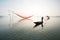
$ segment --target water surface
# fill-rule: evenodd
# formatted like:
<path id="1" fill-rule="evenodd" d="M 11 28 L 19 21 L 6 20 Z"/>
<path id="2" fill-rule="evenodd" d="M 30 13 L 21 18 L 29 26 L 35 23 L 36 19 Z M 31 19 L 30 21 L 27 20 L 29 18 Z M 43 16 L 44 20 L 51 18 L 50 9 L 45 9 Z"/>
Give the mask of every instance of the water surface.
<path id="1" fill-rule="evenodd" d="M 0 40 L 60 40 L 60 17 L 50 17 L 50 20 L 46 21 L 44 21 L 44 26 L 42 30 L 42 27 L 40 25 L 35 28 L 33 28 L 35 24 L 33 23 L 34 19 L 33 21 L 27 19 L 23 20 L 18 20 L 17 22 L 11 23 L 9 17 L 3 17 L 5 18 L 0 18 Z M 37 19 L 37 21 L 38 21 L 38 20 Z"/>

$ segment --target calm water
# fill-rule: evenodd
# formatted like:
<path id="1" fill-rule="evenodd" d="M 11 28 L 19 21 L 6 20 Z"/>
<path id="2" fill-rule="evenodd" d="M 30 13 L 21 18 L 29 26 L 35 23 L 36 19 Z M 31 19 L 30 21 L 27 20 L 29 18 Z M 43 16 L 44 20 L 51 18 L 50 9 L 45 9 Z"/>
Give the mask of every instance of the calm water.
<path id="1" fill-rule="evenodd" d="M 41 26 L 38 26 L 35 28 L 32 27 L 35 25 L 32 21 L 27 19 L 25 20 L 18 20 L 17 22 L 11 23 L 9 18 L 7 17 L 3 17 L 5 18 L 0 18 L 0 40 L 60 40 L 60 17 L 50 17 L 50 20 L 46 21 L 45 19 L 44 24 L 43 30 Z"/>

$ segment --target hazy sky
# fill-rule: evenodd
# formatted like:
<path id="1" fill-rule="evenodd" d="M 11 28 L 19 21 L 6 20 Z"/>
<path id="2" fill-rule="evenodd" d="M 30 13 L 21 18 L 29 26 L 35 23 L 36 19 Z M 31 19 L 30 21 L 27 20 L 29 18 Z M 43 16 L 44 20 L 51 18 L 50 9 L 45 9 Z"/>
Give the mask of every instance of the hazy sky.
<path id="1" fill-rule="evenodd" d="M 56 15 L 60 16 L 60 0 L 0 0 L 0 15 L 6 15 L 10 12 L 7 11 L 9 10 L 20 13 L 20 14 L 25 15 L 44 15 L 42 16 L 49 15 L 56 16 Z"/>

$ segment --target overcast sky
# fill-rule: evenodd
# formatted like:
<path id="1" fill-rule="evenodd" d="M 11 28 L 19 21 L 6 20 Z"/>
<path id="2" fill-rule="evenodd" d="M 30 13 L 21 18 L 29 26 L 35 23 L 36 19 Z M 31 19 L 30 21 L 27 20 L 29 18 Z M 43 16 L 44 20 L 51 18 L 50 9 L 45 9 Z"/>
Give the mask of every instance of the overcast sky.
<path id="1" fill-rule="evenodd" d="M 18 12 L 19 14 L 26 15 L 44 15 L 42 16 L 47 15 L 56 16 L 60 16 L 60 0 L 0 0 L 0 15 L 7 15 L 9 13 L 8 10 L 15 11 L 13 12 Z"/>

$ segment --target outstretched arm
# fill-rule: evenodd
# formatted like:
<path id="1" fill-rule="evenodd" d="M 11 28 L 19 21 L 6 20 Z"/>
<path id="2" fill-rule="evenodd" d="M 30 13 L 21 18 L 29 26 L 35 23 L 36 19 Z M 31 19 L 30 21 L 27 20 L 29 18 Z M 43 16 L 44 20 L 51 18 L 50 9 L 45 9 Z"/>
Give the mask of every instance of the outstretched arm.
<path id="1" fill-rule="evenodd" d="M 16 13 L 15 12 L 16 15 L 23 18 L 22 16 Z"/>
<path id="2" fill-rule="evenodd" d="M 32 16 L 25 17 L 20 15 L 16 13 L 15 12 L 16 15 L 22 18 L 26 18 L 24 19 L 32 17 Z"/>

